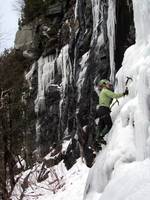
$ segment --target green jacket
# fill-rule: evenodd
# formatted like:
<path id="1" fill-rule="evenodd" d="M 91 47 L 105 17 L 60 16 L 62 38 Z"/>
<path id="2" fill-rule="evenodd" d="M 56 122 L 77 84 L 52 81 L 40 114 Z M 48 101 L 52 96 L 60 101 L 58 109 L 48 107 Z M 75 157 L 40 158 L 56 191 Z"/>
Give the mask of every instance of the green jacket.
<path id="1" fill-rule="evenodd" d="M 118 94 L 120 93 L 117 94 L 106 88 L 103 88 L 100 93 L 99 96 L 99 105 L 101 106 L 110 107 L 110 105 L 113 99 L 116 98 L 117 99 L 125 95 L 122 93 Z"/>

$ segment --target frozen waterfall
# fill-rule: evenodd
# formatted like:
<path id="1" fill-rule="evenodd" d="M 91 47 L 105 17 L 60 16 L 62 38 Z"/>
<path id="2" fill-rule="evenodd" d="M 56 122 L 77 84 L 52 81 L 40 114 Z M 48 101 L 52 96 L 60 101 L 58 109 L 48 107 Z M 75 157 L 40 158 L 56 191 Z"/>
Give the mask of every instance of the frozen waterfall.
<path id="1" fill-rule="evenodd" d="M 120 101 L 120 105 L 115 105 L 112 110 L 112 118 L 114 122 L 112 129 L 106 137 L 107 144 L 97 156 L 96 161 L 89 174 L 85 190 L 84 200 L 136 200 L 148 200 L 150 195 L 150 175 L 149 171 L 150 167 L 150 158 L 149 160 L 150 152 L 150 27 L 150 0 L 133 0 L 134 18 L 136 33 L 136 44 L 128 48 L 125 53 L 121 69 L 118 72 L 116 76 L 118 80 L 118 84 L 116 87 L 116 91 L 124 91 L 125 87 L 126 78 L 130 77 L 128 83 L 129 93 L 128 97 L 122 98 Z M 111 30 L 109 37 L 111 39 L 110 48 L 110 54 L 112 49 L 114 49 L 114 43 L 112 31 Z M 113 28 L 115 20 L 111 18 L 111 25 Z M 112 3 L 116 1 L 108 1 Z M 113 66 L 113 59 L 112 62 L 111 66 Z M 113 54 L 110 55 L 113 58 Z"/>

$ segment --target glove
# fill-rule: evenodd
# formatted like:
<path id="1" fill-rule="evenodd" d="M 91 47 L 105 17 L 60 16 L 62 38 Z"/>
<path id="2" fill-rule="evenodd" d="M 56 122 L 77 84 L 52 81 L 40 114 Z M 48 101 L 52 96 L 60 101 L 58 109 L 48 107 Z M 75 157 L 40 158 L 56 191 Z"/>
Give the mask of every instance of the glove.
<path id="1" fill-rule="evenodd" d="M 124 96 L 129 94 L 128 88 L 126 88 L 124 93 L 123 94 Z"/>

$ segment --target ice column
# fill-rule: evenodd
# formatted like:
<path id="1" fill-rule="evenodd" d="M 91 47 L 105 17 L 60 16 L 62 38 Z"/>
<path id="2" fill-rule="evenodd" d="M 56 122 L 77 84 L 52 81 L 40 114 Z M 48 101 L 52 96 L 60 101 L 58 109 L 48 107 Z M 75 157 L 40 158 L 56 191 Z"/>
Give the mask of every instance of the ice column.
<path id="1" fill-rule="evenodd" d="M 144 41 L 145 42 L 147 42 L 149 40 L 150 32 L 150 0 L 133 0 L 134 19 L 134 21 L 136 29 L 136 43 L 138 44 Z"/>
<path id="2" fill-rule="evenodd" d="M 93 41 L 96 37 L 97 39 L 97 33 L 98 35 L 97 31 L 97 28 L 99 24 L 100 16 L 100 2 L 102 1 L 98 0 L 92 0 L 92 7 L 93 21 L 93 37 L 92 35 Z"/>
<path id="3" fill-rule="evenodd" d="M 77 82 L 78 92 L 78 102 L 80 100 L 82 87 L 83 87 L 83 84 L 85 80 L 87 68 L 87 61 L 89 57 L 89 51 L 83 55 L 80 63 L 81 69 L 79 75 L 79 77 Z"/>
<path id="4" fill-rule="evenodd" d="M 68 50 L 69 46 L 67 45 L 62 48 L 60 53 L 58 57 L 56 63 L 57 61 L 57 66 L 59 70 L 60 70 L 62 75 L 61 92 L 61 100 L 59 105 L 60 109 L 59 107 L 60 113 L 60 119 L 61 117 L 61 113 L 64 97 L 65 99 L 65 94 L 66 86 L 71 83 L 72 79 L 72 71 L 69 57 Z"/>
<path id="5" fill-rule="evenodd" d="M 75 21 L 77 19 L 78 13 L 78 6 L 79 0 L 76 0 L 75 9 L 74 13 L 75 15 Z"/>
<path id="6" fill-rule="evenodd" d="M 150 156 L 150 121 L 150 105 L 149 101 L 150 93 L 150 86 L 149 82 L 150 72 L 149 68 L 150 64 L 150 58 L 149 54 L 150 44 L 150 0 L 142 0 L 144 1 L 137 0 L 133 0 L 134 20 L 136 31 L 136 47 L 137 53 L 135 58 L 138 66 L 139 73 L 138 80 L 138 89 L 137 87 L 138 93 L 138 99 L 139 105 L 137 110 L 138 114 L 136 114 L 136 144 L 138 148 L 137 151 L 137 158 L 138 160 L 142 160 Z M 136 59 L 137 58 L 137 54 L 139 54 L 138 59 Z"/>
<path id="7" fill-rule="evenodd" d="M 114 51 L 115 53 L 115 33 L 116 17 L 116 0 L 109 0 L 108 17 L 107 24 L 107 28 L 109 43 L 109 49 L 110 65 L 111 70 L 110 79 L 113 83 L 114 82 L 115 70 Z"/>

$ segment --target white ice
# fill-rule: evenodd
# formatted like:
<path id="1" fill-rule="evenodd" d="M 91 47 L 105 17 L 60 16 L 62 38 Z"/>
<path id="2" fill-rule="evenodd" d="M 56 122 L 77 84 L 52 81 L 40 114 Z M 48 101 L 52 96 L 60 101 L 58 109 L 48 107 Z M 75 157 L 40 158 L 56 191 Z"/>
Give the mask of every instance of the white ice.
<path id="1" fill-rule="evenodd" d="M 70 62 L 69 54 L 68 51 L 69 45 L 67 45 L 62 48 L 60 53 L 56 61 L 57 63 L 58 69 L 62 70 L 61 71 L 62 77 L 62 90 L 65 91 L 66 85 L 72 82 L 72 70 Z"/>
<path id="2" fill-rule="evenodd" d="M 76 86 L 77 84 L 78 94 L 78 102 L 81 96 L 81 92 L 86 76 L 85 78 L 87 67 L 87 61 L 89 57 L 89 52 L 85 53 L 82 57 L 80 64 L 81 67 L 78 80 Z"/>
<path id="3" fill-rule="evenodd" d="M 45 94 L 47 91 L 49 87 L 54 85 L 54 82 L 55 68 L 57 64 L 57 71 L 61 76 L 62 74 L 62 81 L 61 85 L 57 85 L 58 89 L 62 90 L 62 93 L 63 95 L 67 84 L 69 84 L 72 80 L 72 73 L 69 56 L 68 51 L 68 45 L 67 45 L 63 47 L 57 58 L 56 55 L 51 55 L 44 58 L 41 56 L 37 62 L 38 63 L 34 63 L 31 69 L 27 75 L 26 76 L 27 81 L 28 79 L 29 85 L 31 85 L 31 81 L 32 75 L 36 65 L 37 65 L 38 71 L 38 90 L 37 97 L 35 100 L 35 111 L 37 114 L 40 110 L 41 111 L 45 110 Z M 32 90 L 31 86 L 30 87 Z"/>
<path id="4" fill-rule="evenodd" d="M 35 101 L 35 112 L 37 112 L 41 111 L 45 109 L 45 91 L 47 90 L 47 86 L 49 83 L 53 83 L 54 73 L 54 68 L 55 56 L 53 55 L 43 58 L 42 56 L 38 61 L 38 92 L 37 97 Z"/>
<path id="5" fill-rule="evenodd" d="M 128 48 L 125 53 L 121 69 L 119 71 L 116 76 L 117 79 L 116 92 L 123 92 L 127 86 L 129 90 L 129 95 L 119 100 L 120 104 L 119 105 L 115 104 L 112 110 L 113 127 L 109 133 L 105 138 L 108 144 L 103 149 L 97 156 L 96 161 L 89 174 L 86 185 L 84 199 L 89 200 L 133 200 L 148 200 L 150 195 L 150 153 L 150 25 L 150 0 L 146 0 L 142 1 L 138 0 L 133 0 L 134 17 L 136 32 L 136 44 Z M 126 85 L 127 76 L 131 78 Z"/>
<path id="6" fill-rule="evenodd" d="M 100 22 L 100 0 L 91 0 L 92 4 L 92 8 L 93 20 L 93 32 L 92 39 L 93 37 L 92 42 L 96 37 L 97 39 L 97 33 L 98 35 L 97 29 Z"/>
<path id="7" fill-rule="evenodd" d="M 114 83 L 115 69 L 114 53 L 115 51 L 115 34 L 116 18 L 116 0 L 109 0 L 108 5 L 109 6 L 108 9 L 108 15 L 107 24 L 107 28 L 109 43 L 109 50 L 110 66 L 111 71 L 110 80 L 113 84 Z"/>

